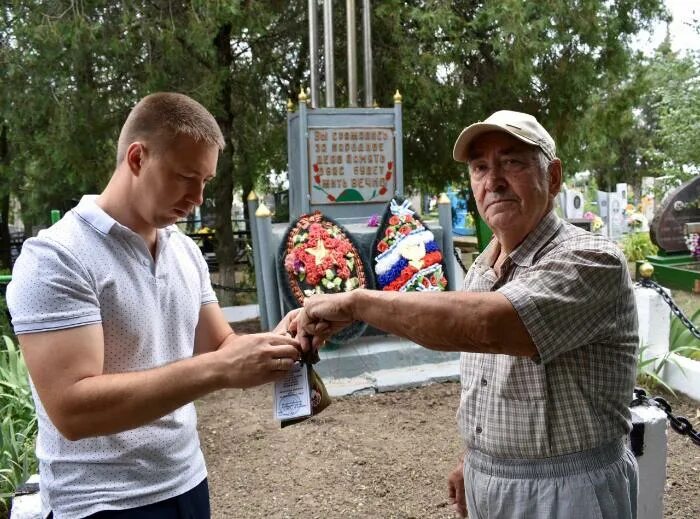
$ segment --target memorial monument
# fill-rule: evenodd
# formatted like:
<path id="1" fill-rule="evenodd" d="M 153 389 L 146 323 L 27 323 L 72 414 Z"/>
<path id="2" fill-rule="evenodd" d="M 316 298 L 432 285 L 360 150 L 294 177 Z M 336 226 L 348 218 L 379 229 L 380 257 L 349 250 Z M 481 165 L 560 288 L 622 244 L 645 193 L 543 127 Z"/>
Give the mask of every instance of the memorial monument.
<path id="1" fill-rule="evenodd" d="M 355 38 L 355 1 L 347 0 L 348 107 L 335 107 L 332 12 L 334 2 L 323 1 L 324 37 L 325 107 L 319 107 L 317 1 L 309 0 L 310 87 L 299 90 L 297 106 L 288 99 L 287 137 L 288 141 L 289 207 L 290 221 L 298 229 L 290 234 L 290 223 L 272 224 L 269 211 L 252 192 L 248 198 L 254 251 L 257 289 L 262 328 L 271 329 L 299 298 L 290 298 L 286 290 L 292 282 L 295 295 L 303 297 L 313 294 L 304 264 L 309 253 L 316 258 L 310 270 L 319 292 L 350 290 L 359 286 L 375 288 L 366 274 L 373 274 L 376 257 L 395 240 L 379 244 L 377 231 L 410 234 L 392 268 L 403 268 L 401 288 L 413 290 L 454 289 L 456 283 L 451 228 L 451 209 L 449 199 L 442 195 L 439 204 L 439 222 L 423 222 L 411 216 L 419 207 L 411 208 L 404 203 L 402 119 L 402 95 L 396 90 L 393 107 L 379 108 L 373 99 L 370 11 L 369 0 L 363 1 L 364 106 L 358 106 L 357 93 Z M 320 373 L 336 376 L 352 376 L 404 362 L 409 365 L 457 359 L 457 355 L 429 351 L 405 340 L 386 335 L 370 328 L 346 345 L 343 340 L 320 352 L 324 361 L 318 367 Z M 400 225 L 379 225 L 379 220 L 392 204 L 401 211 Z M 339 361 L 345 349 L 368 353 L 361 359 Z M 328 253 L 328 241 L 344 250 L 342 255 Z M 369 349 L 380 349 L 384 354 L 369 356 Z M 442 251 L 442 258 L 435 260 L 435 247 Z M 302 248 L 298 247 L 299 240 L 312 240 Z M 357 261 L 364 261 L 364 269 L 357 269 Z M 339 358 L 336 365 L 329 357 Z"/>

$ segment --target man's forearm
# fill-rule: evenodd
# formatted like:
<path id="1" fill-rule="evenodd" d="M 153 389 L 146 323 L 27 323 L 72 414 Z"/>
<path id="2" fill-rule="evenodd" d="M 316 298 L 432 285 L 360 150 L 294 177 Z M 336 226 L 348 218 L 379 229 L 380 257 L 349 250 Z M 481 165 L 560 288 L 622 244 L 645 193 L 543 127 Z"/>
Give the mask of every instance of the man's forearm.
<path id="1" fill-rule="evenodd" d="M 215 353 L 204 353 L 193 358 L 185 359 L 160 367 L 142 371 L 114 374 L 106 374 L 85 378 L 74 383 L 66 389 L 63 408 L 60 413 L 62 423 L 56 424 L 60 431 L 70 440 L 116 433 L 135 428 L 151 422 L 202 396 L 225 386 L 222 365 L 215 357 Z"/>
<path id="2" fill-rule="evenodd" d="M 481 293 L 463 292 L 406 293 L 382 291 L 354 290 L 350 299 L 353 317 L 381 330 L 407 338 L 430 349 L 445 351 L 461 351 L 531 356 L 535 354 L 536 350 L 526 329 L 515 310 L 505 296 L 492 292 Z"/>

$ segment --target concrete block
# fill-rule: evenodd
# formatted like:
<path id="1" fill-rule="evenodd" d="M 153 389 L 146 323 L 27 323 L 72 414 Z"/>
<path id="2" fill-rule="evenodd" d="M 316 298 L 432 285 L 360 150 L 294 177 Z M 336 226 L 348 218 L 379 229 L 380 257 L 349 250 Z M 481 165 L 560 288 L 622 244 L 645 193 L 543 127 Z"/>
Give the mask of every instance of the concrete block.
<path id="1" fill-rule="evenodd" d="M 656 407 L 638 406 L 631 408 L 633 424 L 644 424 L 642 454 L 637 457 L 639 469 L 638 519 L 661 519 L 663 515 L 663 497 L 666 475 L 667 441 L 667 421 L 665 413 Z"/>
<path id="2" fill-rule="evenodd" d="M 41 499 L 38 491 L 35 493 L 20 495 L 15 496 L 12 501 L 10 519 L 41 519 Z M 24 485 L 37 485 L 39 482 L 39 474 L 33 474 Z"/>
<path id="3" fill-rule="evenodd" d="M 438 364 L 451 361 L 458 361 L 460 353 L 452 352 L 440 352 L 429 350 L 407 340 L 392 336 L 363 337 L 350 343 L 334 348 L 325 348 L 320 351 L 321 362 L 316 365 L 317 372 L 325 379 L 341 379 L 368 376 L 373 377 L 373 373 L 383 370 L 399 368 L 407 368 L 427 364 Z"/>
<path id="4" fill-rule="evenodd" d="M 459 360 L 454 360 L 435 364 L 426 364 L 394 369 L 387 369 L 378 371 L 372 374 L 376 380 L 377 388 L 377 392 L 385 392 L 411 388 L 438 382 L 455 381 L 459 381 Z"/>
<path id="5" fill-rule="evenodd" d="M 371 394 L 376 393 L 376 385 L 375 380 L 366 375 L 361 377 L 345 378 L 332 378 L 324 381 L 328 393 L 330 397 L 337 397 L 350 395 Z"/>
<path id="6" fill-rule="evenodd" d="M 650 348 L 645 352 L 647 356 L 652 356 L 663 355 L 668 351 L 670 322 L 670 310 L 668 305 L 658 293 L 653 289 L 641 287 L 634 287 L 638 316 L 640 345 Z"/>
<path id="7" fill-rule="evenodd" d="M 444 362 L 378 370 L 364 373 L 362 376 L 346 378 L 337 378 L 331 377 L 323 380 L 331 397 L 393 391 L 417 387 L 433 383 L 459 380 L 459 359 Z"/>

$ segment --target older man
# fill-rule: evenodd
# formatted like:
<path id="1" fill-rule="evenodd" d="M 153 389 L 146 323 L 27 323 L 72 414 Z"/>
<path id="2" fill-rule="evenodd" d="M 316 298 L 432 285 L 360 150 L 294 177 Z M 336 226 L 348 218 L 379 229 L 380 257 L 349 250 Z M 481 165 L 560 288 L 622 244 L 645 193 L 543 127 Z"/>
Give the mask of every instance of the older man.
<path id="1" fill-rule="evenodd" d="M 450 497 L 458 513 L 475 518 L 623 518 L 636 517 L 637 465 L 624 440 L 630 429 L 629 399 L 633 389 L 638 336 L 632 284 L 623 255 L 613 243 L 564 222 L 551 210 L 562 181 L 562 167 L 550 134 L 529 114 L 500 110 L 484 121 L 465 128 L 454 146 L 454 160 L 467 163 L 477 207 L 495 237 L 469 270 L 460 293 L 400 293 L 359 290 L 340 295 L 311 297 L 306 303 L 297 325 L 318 344 L 331 333 L 356 319 L 435 350 L 461 351 L 461 399 L 457 419 L 467 450 L 448 480 Z M 306 349 L 309 337 L 301 339 Z"/>

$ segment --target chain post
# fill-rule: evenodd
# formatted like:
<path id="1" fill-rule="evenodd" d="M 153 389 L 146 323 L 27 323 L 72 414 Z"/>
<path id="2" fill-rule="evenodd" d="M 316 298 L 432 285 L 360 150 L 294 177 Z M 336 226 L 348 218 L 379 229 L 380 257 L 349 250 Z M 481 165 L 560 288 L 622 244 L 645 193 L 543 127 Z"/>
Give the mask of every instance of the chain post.
<path id="1" fill-rule="evenodd" d="M 696 431 L 688 419 L 682 416 L 677 416 L 672 413 L 672 409 L 669 403 L 663 397 L 648 397 L 646 391 L 640 388 L 634 388 L 634 394 L 635 396 L 630 405 L 632 407 L 643 405 L 656 407 L 665 412 L 672 428 L 677 434 L 688 436 L 695 445 L 700 446 L 700 432 Z"/>
<path id="2" fill-rule="evenodd" d="M 672 312 L 691 333 L 695 338 L 700 339 L 700 329 L 697 328 L 675 303 L 671 297 L 666 291 L 666 290 L 655 282 L 648 278 L 643 278 L 636 284 L 639 286 L 652 289 L 659 293 L 670 308 Z"/>

